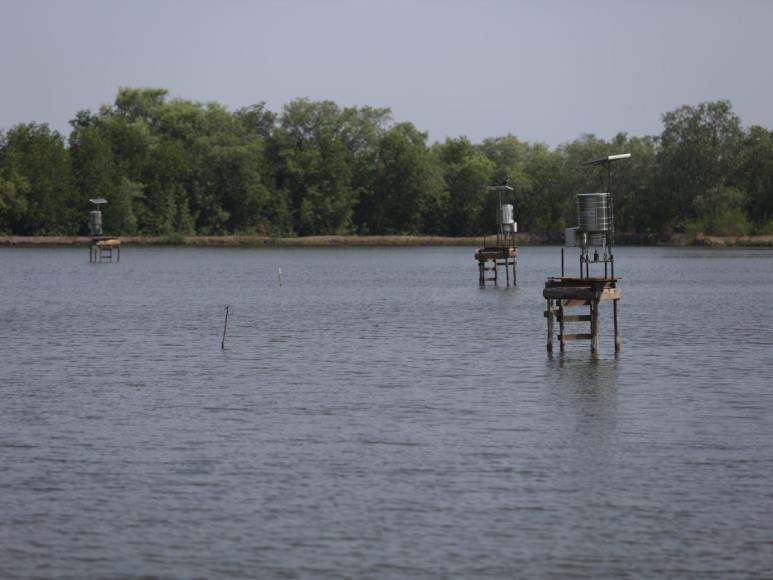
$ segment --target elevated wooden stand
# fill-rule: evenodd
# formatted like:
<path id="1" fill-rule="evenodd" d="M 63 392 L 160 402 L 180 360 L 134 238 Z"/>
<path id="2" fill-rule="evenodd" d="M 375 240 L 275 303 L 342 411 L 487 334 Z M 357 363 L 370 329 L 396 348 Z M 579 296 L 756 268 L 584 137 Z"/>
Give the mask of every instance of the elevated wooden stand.
<path id="1" fill-rule="evenodd" d="M 620 351 L 619 302 L 621 294 L 617 284 L 620 278 L 579 278 L 560 277 L 547 279 L 542 295 L 547 301 L 547 309 L 544 314 L 547 319 L 547 351 L 553 352 L 554 319 L 558 321 L 560 350 L 565 351 L 565 342 L 575 340 L 590 340 L 592 353 L 597 354 L 600 348 L 600 302 L 612 300 L 614 329 L 615 353 Z M 566 334 L 565 329 L 566 322 L 590 322 L 590 333 Z M 589 314 L 573 315 L 564 314 L 568 307 L 589 306 Z"/>
<path id="2" fill-rule="evenodd" d="M 480 287 L 485 287 L 487 281 L 492 281 L 496 286 L 498 282 L 498 267 L 504 267 L 506 279 L 506 286 L 510 287 L 510 268 L 512 268 L 512 282 L 514 287 L 517 283 L 516 267 L 518 251 L 514 246 L 491 246 L 480 248 L 476 251 L 475 256 L 479 266 L 479 283 Z M 487 277 L 486 272 L 493 272 L 492 276 Z"/>
<path id="3" fill-rule="evenodd" d="M 116 238 L 105 236 L 94 236 L 90 244 L 90 263 L 113 262 L 113 250 L 116 250 L 116 262 L 120 261 L 121 240 Z"/>

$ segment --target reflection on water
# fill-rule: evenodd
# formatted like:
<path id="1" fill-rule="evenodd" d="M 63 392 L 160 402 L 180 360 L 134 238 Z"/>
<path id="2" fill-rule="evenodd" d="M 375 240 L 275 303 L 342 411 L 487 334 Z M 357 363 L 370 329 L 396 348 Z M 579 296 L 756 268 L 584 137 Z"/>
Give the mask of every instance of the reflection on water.
<path id="1" fill-rule="evenodd" d="M 773 492 L 768 482 L 773 464 L 773 400 L 770 395 L 773 312 L 765 308 L 773 281 L 773 251 L 621 248 L 616 256 L 622 277 L 622 351 L 615 356 L 609 315 L 602 319 L 601 357 L 592 357 L 587 342 L 569 343 L 565 353 L 546 354 L 542 282 L 561 267 L 557 248 L 523 248 L 516 289 L 478 288 L 476 263 L 469 248 L 210 249 L 126 248 L 119 264 L 90 265 L 81 250 L 0 250 L 0 510 L 0 575 L 12 577 L 59 576 L 362 576 L 567 577 L 766 575 L 773 560 Z M 231 305 L 225 351 L 220 351 L 224 304 Z"/>

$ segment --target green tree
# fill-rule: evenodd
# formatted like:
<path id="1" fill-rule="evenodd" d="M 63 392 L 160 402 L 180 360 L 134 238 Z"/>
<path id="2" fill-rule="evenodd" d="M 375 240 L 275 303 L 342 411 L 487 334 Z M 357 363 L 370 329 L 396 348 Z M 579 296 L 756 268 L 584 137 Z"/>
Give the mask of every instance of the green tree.
<path id="1" fill-rule="evenodd" d="M 492 184 L 506 183 L 515 190 L 510 194 L 502 194 L 502 203 L 514 203 L 515 220 L 519 223 L 519 229 L 531 225 L 529 220 L 533 213 L 529 213 L 526 203 L 531 197 L 532 180 L 525 170 L 530 154 L 530 146 L 526 143 L 519 140 L 514 136 L 509 134 L 502 137 L 485 139 L 478 148 L 493 165 Z M 500 197 L 500 192 L 488 192 L 483 213 L 489 220 L 485 225 L 485 230 L 490 232 L 497 222 L 493 219 L 496 215 Z"/>
<path id="2" fill-rule="evenodd" d="M 25 215 L 27 210 L 26 197 L 29 192 L 29 182 L 23 177 L 16 173 L 0 168 L 0 234 L 6 235 L 7 234 L 20 233 L 20 224 Z M 0 143 L 2 143 L 2 136 L 0 133 Z"/>
<path id="3" fill-rule="evenodd" d="M 110 235 L 127 234 L 135 234 L 137 227 L 137 222 L 134 212 L 135 200 L 141 197 L 143 192 L 142 185 L 134 182 L 123 176 L 112 189 L 109 197 L 108 204 L 104 211 L 103 226 L 105 233 Z"/>
<path id="4" fill-rule="evenodd" d="M 455 139 L 448 139 L 443 143 L 435 146 L 434 151 L 442 168 L 448 199 L 448 220 L 450 232 L 455 235 L 476 235 L 496 230 L 496 214 L 488 215 L 484 212 L 495 169 L 494 163 L 485 157 L 466 137 Z"/>
<path id="5" fill-rule="evenodd" d="M 304 235 L 315 234 L 343 234 L 353 232 L 353 212 L 356 201 L 356 193 L 351 185 L 352 171 L 352 153 L 341 133 L 343 128 L 340 109 L 331 101 L 313 102 L 306 99 L 298 99 L 285 106 L 282 113 L 279 127 L 274 132 L 270 146 L 270 158 L 275 167 L 277 188 L 288 195 L 293 216 L 294 231 Z"/>
<path id="6" fill-rule="evenodd" d="M 441 173 L 431 157 L 426 144 L 427 134 L 420 132 L 410 123 L 402 123 L 392 127 L 382 136 L 374 162 L 372 187 L 360 196 L 357 213 L 362 230 L 375 234 L 394 234 L 441 233 L 444 226 L 444 193 Z"/>
<path id="7" fill-rule="evenodd" d="M 731 103 L 725 100 L 700 103 L 696 106 L 684 106 L 663 115 L 664 128 L 660 138 L 658 155 L 659 175 L 656 220 L 663 224 L 671 224 L 678 227 L 695 216 L 694 198 L 714 187 L 735 185 L 731 177 L 736 176 L 743 136 L 739 117 L 733 113 Z"/>
<path id="8" fill-rule="evenodd" d="M 62 137 L 58 132 L 50 130 L 47 124 L 28 123 L 16 125 L 0 139 L 0 177 L 3 181 L 3 204 L 13 208 L 5 219 L 12 215 L 14 232 L 26 235 L 73 234 L 78 232 L 78 215 L 77 208 L 83 205 L 73 188 L 69 156 Z"/>
<path id="9" fill-rule="evenodd" d="M 701 232 L 714 235 L 729 236 L 739 236 L 748 234 L 751 228 L 746 212 L 748 197 L 744 192 L 734 187 L 716 186 L 709 189 L 704 193 L 695 197 L 693 201 L 695 220 L 688 223 L 688 228 L 697 233 Z"/>
<path id="10" fill-rule="evenodd" d="M 114 103 L 113 113 L 134 122 L 143 120 L 147 125 L 155 127 L 158 123 L 161 112 L 164 107 L 168 91 L 161 88 L 140 88 L 120 87 Z"/>
<path id="11" fill-rule="evenodd" d="M 571 199 L 574 188 L 569 185 L 564 185 L 561 174 L 564 167 L 560 154 L 549 149 L 546 145 L 538 143 L 529 147 L 524 163 L 525 180 L 521 182 L 516 190 L 516 207 L 520 230 L 538 233 L 550 232 L 560 227 L 564 218 L 571 210 Z M 554 196 L 560 200 L 559 206 L 554 206 Z"/>
<path id="12" fill-rule="evenodd" d="M 748 194 L 749 213 L 752 220 L 757 227 L 773 234 L 773 132 L 757 125 L 750 127 L 744 138 L 743 146 L 736 181 Z"/>
<path id="13" fill-rule="evenodd" d="M 130 217 L 126 220 L 120 219 L 113 215 L 121 210 L 113 207 L 115 189 L 121 179 L 114 161 L 111 144 L 97 118 L 85 111 L 80 111 L 71 122 L 73 129 L 69 138 L 69 150 L 74 184 L 83 200 L 101 197 L 106 197 L 111 205 L 110 210 L 106 212 L 105 231 L 114 234 L 133 233 L 133 230 L 111 229 L 115 224 L 133 221 Z M 84 219 L 80 227 L 80 233 L 88 233 L 87 223 Z M 79 209 L 85 212 L 89 208 L 85 203 Z M 120 208 L 131 213 L 131 206 Z M 111 216 L 111 220 L 107 222 L 107 216 Z"/>

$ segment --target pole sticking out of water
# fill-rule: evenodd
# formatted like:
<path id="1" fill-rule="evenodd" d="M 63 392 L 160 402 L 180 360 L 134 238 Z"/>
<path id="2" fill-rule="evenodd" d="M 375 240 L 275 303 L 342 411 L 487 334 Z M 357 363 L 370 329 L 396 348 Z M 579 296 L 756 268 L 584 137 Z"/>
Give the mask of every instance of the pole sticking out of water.
<path id="1" fill-rule="evenodd" d="M 562 279 L 565 275 L 564 260 L 564 249 L 562 246 L 561 251 L 561 273 Z"/>
<path id="2" fill-rule="evenodd" d="M 283 285 L 283 281 L 282 270 L 280 266 L 278 269 L 278 283 L 281 288 Z"/>
<path id="3" fill-rule="evenodd" d="M 225 309 L 225 318 L 223 334 L 221 344 L 221 350 L 224 350 L 228 318 L 229 310 L 230 306 L 226 304 Z"/>

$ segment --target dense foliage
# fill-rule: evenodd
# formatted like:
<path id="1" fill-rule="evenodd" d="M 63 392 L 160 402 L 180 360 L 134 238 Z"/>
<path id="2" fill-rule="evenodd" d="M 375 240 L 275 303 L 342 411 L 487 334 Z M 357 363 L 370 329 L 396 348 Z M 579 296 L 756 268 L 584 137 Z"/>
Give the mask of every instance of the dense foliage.
<path id="1" fill-rule="evenodd" d="M 663 115 L 663 132 L 658 136 L 633 137 L 620 133 L 609 142 L 590 135 L 552 149 L 540 143 L 528 144 L 510 135 L 473 143 L 463 137 L 429 145 L 425 134 L 409 123 L 394 123 L 387 108 L 341 108 L 329 101 L 294 100 L 276 115 L 260 104 L 230 112 L 218 104 L 169 99 L 164 89 L 120 88 L 114 104 L 94 114 L 85 110 L 74 117 L 68 141 L 44 124 L 21 124 L 0 133 L 0 234 L 86 234 L 89 198 L 103 196 L 110 200 L 104 216 L 106 232 L 113 234 L 256 234 L 275 235 L 348 234 L 399 234 L 474 235 L 494 230 L 497 198 L 487 187 L 508 179 L 521 230 L 554 235 L 574 222 L 573 194 L 606 189 L 606 174 L 581 163 L 611 153 L 632 152 L 632 158 L 615 166 L 614 180 L 618 231 L 665 233 L 687 231 L 721 234 L 770 233 L 773 228 L 773 132 L 755 125 L 745 130 L 727 100 L 686 106 Z"/>

